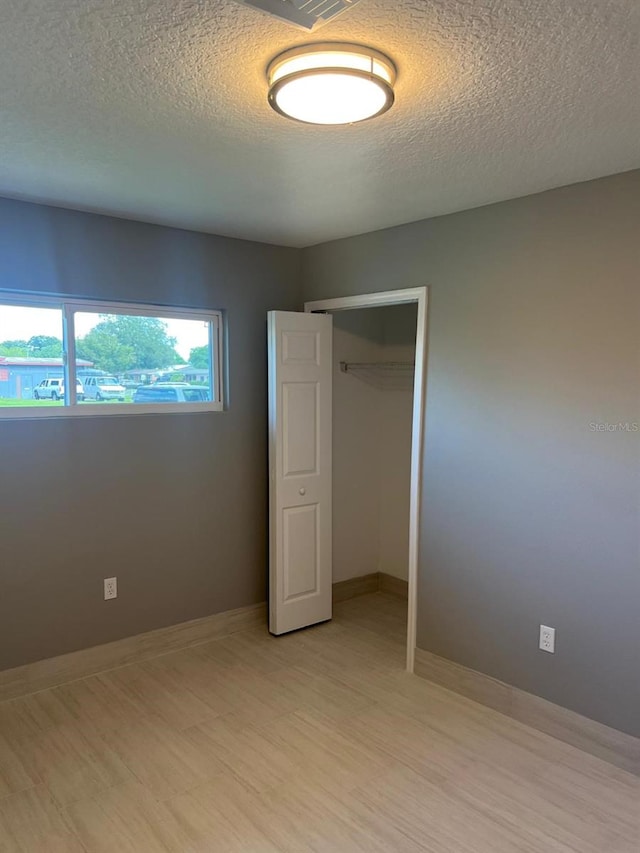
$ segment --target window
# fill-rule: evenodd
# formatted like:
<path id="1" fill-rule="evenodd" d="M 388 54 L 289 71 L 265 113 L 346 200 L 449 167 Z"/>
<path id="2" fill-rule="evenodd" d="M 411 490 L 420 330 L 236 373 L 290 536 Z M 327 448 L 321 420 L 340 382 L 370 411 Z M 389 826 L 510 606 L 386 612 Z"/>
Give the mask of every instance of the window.
<path id="1" fill-rule="evenodd" d="M 176 411 L 220 411 L 223 407 L 222 380 L 222 319 L 220 313 L 150 306 L 47 299 L 30 300 L 23 297 L 0 293 L 0 417 L 16 417 L 169 412 Z"/>
<path id="2" fill-rule="evenodd" d="M 0 303 L 0 409 L 3 415 L 7 409 L 47 408 L 59 408 L 63 406 L 64 353 L 63 340 L 64 314 L 61 305 L 30 305 L 8 304 Z"/>

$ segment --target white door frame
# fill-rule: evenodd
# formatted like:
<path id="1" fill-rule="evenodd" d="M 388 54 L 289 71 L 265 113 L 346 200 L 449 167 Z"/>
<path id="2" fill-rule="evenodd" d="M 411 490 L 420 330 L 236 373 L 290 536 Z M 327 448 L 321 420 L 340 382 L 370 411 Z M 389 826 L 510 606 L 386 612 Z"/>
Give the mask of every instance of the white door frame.
<path id="1" fill-rule="evenodd" d="M 414 669 L 416 638 L 419 531 L 422 482 L 422 457 L 425 414 L 427 317 L 428 287 L 413 288 L 385 291 L 354 296 L 305 302 L 304 312 L 330 312 L 413 303 L 417 303 L 417 318 L 411 454 L 408 588 L 408 610 L 406 668 L 411 673 Z"/>

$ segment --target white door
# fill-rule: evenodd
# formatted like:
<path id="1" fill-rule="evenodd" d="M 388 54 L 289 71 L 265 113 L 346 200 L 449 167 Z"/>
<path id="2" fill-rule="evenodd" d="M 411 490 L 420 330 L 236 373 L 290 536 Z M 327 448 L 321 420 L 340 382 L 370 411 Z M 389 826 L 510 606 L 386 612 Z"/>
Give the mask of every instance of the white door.
<path id="1" fill-rule="evenodd" d="M 270 515 L 269 630 L 274 634 L 280 634 L 330 619 L 332 614 L 331 456 L 332 410 L 332 319 L 330 315 L 273 311 L 268 313 Z"/>

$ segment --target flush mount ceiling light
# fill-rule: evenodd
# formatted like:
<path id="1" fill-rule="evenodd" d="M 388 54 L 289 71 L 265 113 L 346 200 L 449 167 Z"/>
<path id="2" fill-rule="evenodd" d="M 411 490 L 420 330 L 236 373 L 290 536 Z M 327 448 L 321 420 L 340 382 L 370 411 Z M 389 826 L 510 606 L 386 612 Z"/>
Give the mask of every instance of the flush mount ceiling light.
<path id="1" fill-rule="evenodd" d="M 340 43 L 320 43 L 290 49 L 276 57 L 270 64 L 267 70 L 269 89 L 268 100 L 272 107 L 282 115 L 302 122 L 323 125 L 337 125 L 355 123 L 380 115 L 393 105 L 396 70 L 391 60 L 379 51 L 364 46 Z"/>

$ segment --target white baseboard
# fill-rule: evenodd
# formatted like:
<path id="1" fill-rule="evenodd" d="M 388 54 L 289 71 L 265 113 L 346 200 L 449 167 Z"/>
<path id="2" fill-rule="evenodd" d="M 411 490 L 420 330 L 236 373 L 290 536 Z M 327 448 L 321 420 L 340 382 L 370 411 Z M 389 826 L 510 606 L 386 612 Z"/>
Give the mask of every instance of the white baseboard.
<path id="1" fill-rule="evenodd" d="M 16 698 L 112 669 L 146 660 L 164 654 L 226 636 L 255 625 L 266 625 L 266 604 L 261 603 L 173 625 L 101 645 L 28 664 L 0 672 L 0 701 Z"/>
<path id="2" fill-rule="evenodd" d="M 587 718 L 575 712 L 483 674 L 420 649 L 416 649 L 414 673 L 477 702 L 493 709 L 625 770 L 640 776 L 640 739 Z"/>
<path id="3" fill-rule="evenodd" d="M 360 576 L 342 581 L 335 582 L 332 586 L 332 597 L 334 603 L 351 599 L 358 596 L 377 592 L 379 588 L 379 584 L 378 573 L 376 572 L 364 576 Z"/>
<path id="4" fill-rule="evenodd" d="M 408 582 L 382 572 L 375 572 L 369 574 L 333 583 L 332 587 L 334 603 L 344 601 L 361 595 L 382 592 L 406 600 L 408 599 Z"/>
<path id="5" fill-rule="evenodd" d="M 383 572 L 378 572 L 379 584 L 379 591 L 386 594 L 394 596 L 403 600 L 408 600 L 408 581 L 402 579 Z"/>

